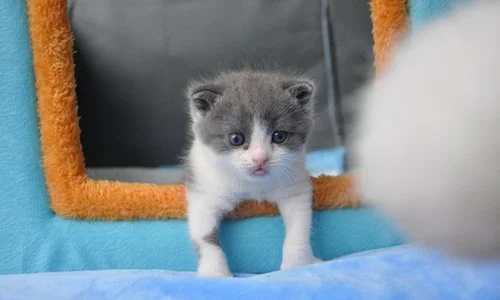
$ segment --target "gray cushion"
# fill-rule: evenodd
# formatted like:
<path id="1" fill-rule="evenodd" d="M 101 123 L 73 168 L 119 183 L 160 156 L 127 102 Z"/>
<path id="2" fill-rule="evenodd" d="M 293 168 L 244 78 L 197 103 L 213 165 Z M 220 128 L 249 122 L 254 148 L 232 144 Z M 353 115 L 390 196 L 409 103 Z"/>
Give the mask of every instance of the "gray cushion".
<path id="1" fill-rule="evenodd" d="M 336 58 L 330 56 L 336 53 L 347 62 L 343 51 L 327 51 L 335 42 L 329 34 L 332 23 L 336 29 L 343 26 L 328 21 L 326 1 L 297 0 L 265 1 L 205 0 L 192 1 L 174 0 L 109 0 L 91 1 L 69 1 L 69 12 L 75 39 L 75 55 L 77 87 L 84 153 L 88 166 L 144 166 L 151 167 L 176 163 L 187 140 L 186 132 L 187 118 L 184 91 L 187 81 L 192 78 L 212 74 L 216 71 L 249 66 L 293 69 L 304 73 L 318 82 L 317 123 L 311 142 L 311 148 L 322 148 L 340 145 L 342 111 L 337 110 L 340 106 L 334 88 L 349 76 L 337 76 L 330 69 Z M 366 20 L 368 9 L 364 2 L 362 15 Z M 345 63 L 339 63 L 342 72 L 350 68 Z M 333 34 L 338 37 L 346 38 L 339 34 Z"/>
<path id="2" fill-rule="evenodd" d="M 183 170 L 181 169 L 144 168 L 140 167 L 100 167 L 92 168 L 87 168 L 88 176 L 93 179 L 102 179 L 119 181 L 124 182 L 134 182 L 158 184 L 179 184 L 183 182 Z"/>

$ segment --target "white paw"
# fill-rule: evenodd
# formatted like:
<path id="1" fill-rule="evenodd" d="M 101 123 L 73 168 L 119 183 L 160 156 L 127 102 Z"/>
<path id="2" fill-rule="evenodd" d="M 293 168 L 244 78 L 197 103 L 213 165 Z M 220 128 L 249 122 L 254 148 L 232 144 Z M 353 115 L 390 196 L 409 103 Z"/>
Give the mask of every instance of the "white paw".
<path id="1" fill-rule="evenodd" d="M 318 258 L 314 257 L 313 260 L 312 264 L 322 263 L 324 261 Z"/>
<path id="2" fill-rule="evenodd" d="M 229 271 L 213 270 L 198 270 L 197 272 L 197 276 L 203 278 L 224 278 L 233 277 L 231 273 Z"/>
<path id="3" fill-rule="evenodd" d="M 311 255 L 306 255 L 308 256 L 301 256 L 284 258 L 280 267 L 280 270 L 285 270 L 289 269 L 306 265 L 319 263 L 323 261 Z"/>
<path id="4" fill-rule="evenodd" d="M 218 278 L 233 277 L 231 272 L 226 264 L 220 264 L 216 265 L 212 263 L 203 263 L 201 264 L 200 264 L 197 271 L 197 275 L 198 277 L 209 278 Z"/>

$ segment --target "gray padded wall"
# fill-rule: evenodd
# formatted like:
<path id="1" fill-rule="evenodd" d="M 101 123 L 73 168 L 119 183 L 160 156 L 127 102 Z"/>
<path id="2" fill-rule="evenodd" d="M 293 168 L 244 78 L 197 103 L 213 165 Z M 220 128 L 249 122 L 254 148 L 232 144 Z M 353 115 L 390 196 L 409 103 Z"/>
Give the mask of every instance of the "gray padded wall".
<path id="1" fill-rule="evenodd" d="M 338 85 L 337 109 L 340 116 L 339 120 L 341 127 L 341 134 L 348 135 L 356 112 L 356 99 L 353 94 L 356 90 L 372 76 L 373 64 L 373 54 L 372 50 L 373 40 L 371 32 L 372 27 L 369 8 L 367 0 L 329 0 L 329 10 L 333 39 L 333 44 L 336 57 L 336 70 Z"/>
<path id="2" fill-rule="evenodd" d="M 186 141 L 186 103 L 183 93 L 188 80 L 220 70 L 239 68 L 249 65 L 258 68 L 284 68 L 301 71 L 318 82 L 317 126 L 311 141 L 311 148 L 322 148 L 340 145 L 342 139 L 339 134 L 344 116 L 339 96 L 352 88 L 356 83 L 349 74 L 357 68 L 351 68 L 353 58 L 359 64 L 359 59 L 340 49 L 332 51 L 324 46 L 338 48 L 354 31 L 365 30 L 364 34 L 354 33 L 365 38 L 371 29 L 356 25 L 356 13 L 366 20 L 368 15 L 368 5 L 362 1 L 325 1 L 297 0 L 264 1 L 204 0 L 193 1 L 177 0 L 102 0 L 96 1 L 76 0 L 69 3 L 69 12 L 75 39 L 75 55 L 77 87 L 84 153 L 88 166 L 156 166 L 176 163 Z M 326 22 L 325 17 L 338 15 L 341 22 Z M 347 16 L 341 12 L 344 5 L 350 8 Z M 368 53 L 371 48 L 371 38 L 366 42 Z M 332 85 L 338 84 L 332 94 Z M 336 67 L 331 73 L 332 63 Z"/>
<path id="3" fill-rule="evenodd" d="M 336 108 L 339 130 L 342 142 L 346 144 L 356 120 L 358 108 L 358 101 L 355 91 L 373 76 L 373 50 L 372 24 L 371 22 L 368 1 L 358 0 L 329 0 L 329 10 L 335 55 L 337 85 Z M 346 171 L 349 170 L 350 152 L 347 148 L 344 167 Z"/>

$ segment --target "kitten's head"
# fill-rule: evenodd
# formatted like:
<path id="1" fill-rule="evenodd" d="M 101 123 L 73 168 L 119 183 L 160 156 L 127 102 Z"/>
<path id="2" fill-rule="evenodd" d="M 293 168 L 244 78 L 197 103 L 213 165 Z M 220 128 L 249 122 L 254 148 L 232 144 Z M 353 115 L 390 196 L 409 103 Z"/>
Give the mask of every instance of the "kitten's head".
<path id="1" fill-rule="evenodd" d="M 294 172 L 293 167 L 297 165 L 303 157 L 305 145 L 313 127 L 313 97 L 314 85 L 310 80 L 273 73 L 251 72 L 232 72 L 221 74 L 213 79 L 192 84 L 188 91 L 193 130 L 195 137 L 212 152 L 219 165 L 247 178 L 260 178 L 287 170 L 289 174 Z"/>

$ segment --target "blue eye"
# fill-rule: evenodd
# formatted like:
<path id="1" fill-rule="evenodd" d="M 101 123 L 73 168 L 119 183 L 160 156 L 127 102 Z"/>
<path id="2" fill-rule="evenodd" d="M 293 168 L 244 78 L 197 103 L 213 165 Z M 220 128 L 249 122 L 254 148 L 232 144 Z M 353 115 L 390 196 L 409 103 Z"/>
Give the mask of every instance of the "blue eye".
<path id="1" fill-rule="evenodd" d="M 245 140 L 244 136 L 242 134 L 238 133 L 230 133 L 228 137 L 230 144 L 234 146 L 240 146 L 244 144 Z"/>
<path id="2" fill-rule="evenodd" d="M 285 142 L 286 141 L 288 136 L 288 132 L 284 131 L 277 131 L 273 133 L 272 138 L 272 142 L 277 144 L 281 144 Z"/>

